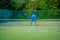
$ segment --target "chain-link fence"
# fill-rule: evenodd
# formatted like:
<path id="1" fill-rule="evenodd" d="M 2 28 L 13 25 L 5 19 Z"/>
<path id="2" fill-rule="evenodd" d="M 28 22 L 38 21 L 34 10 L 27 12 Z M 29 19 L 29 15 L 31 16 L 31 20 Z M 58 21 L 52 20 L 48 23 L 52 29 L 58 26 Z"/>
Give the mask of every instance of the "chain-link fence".
<path id="1" fill-rule="evenodd" d="M 30 15 L 35 14 L 36 14 L 37 18 L 40 19 L 60 19 L 60 10 L 32 10 L 34 11 L 26 10 L 12 10 L 4 9 L 0 9 L 0 19 L 30 19 Z"/>

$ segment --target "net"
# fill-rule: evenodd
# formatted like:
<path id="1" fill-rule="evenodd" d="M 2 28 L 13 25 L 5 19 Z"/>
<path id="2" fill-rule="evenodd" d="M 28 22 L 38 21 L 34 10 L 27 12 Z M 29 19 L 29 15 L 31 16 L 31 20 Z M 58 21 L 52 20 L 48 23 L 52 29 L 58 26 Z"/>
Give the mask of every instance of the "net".
<path id="1" fill-rule="evenodd" d="M 31 26 L 31 20 L 29 19 L 0 19 L 0 26 Z M 37 19 L 36 24 L 38 26 L 60 26 L 60 19 Z M 35 22 L 34 21 L 32 25 L 35 26 Z"/>

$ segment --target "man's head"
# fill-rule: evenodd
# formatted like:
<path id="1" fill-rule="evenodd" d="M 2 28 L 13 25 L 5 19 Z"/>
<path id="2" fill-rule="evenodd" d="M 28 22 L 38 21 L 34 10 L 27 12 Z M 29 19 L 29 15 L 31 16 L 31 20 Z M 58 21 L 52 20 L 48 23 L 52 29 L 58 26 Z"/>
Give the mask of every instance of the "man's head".
<path id="1" fill-rule="evenodd" d="M 34 14 L 31 16 L 36 16 Z"/>

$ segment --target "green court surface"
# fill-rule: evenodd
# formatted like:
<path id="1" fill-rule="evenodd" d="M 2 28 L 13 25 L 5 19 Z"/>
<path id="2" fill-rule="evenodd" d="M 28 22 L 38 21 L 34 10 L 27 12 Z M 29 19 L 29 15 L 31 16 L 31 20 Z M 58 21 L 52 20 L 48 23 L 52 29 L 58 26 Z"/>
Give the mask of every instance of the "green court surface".
<path id="1" fill-rule="evenodd" d="M 41 24 L 38 26 L 0 26 L 0 40 L 60 40 L 60 21 L 39 21 L 41 22 L 37 22 L 37 24 Z M 29 22 L 28 21 L 28 23 L 29 23 Z"/>

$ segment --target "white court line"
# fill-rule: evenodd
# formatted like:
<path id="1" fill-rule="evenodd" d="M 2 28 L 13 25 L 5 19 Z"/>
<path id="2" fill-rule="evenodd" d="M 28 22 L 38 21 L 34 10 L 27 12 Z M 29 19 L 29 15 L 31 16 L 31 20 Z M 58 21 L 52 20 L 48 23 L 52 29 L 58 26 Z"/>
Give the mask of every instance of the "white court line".
<path id="1" fill-rule="evenodd" d="M 33 25 L 30 29 L 29 28 L 27 32 L 30 32 L 34 27 Z"/>

